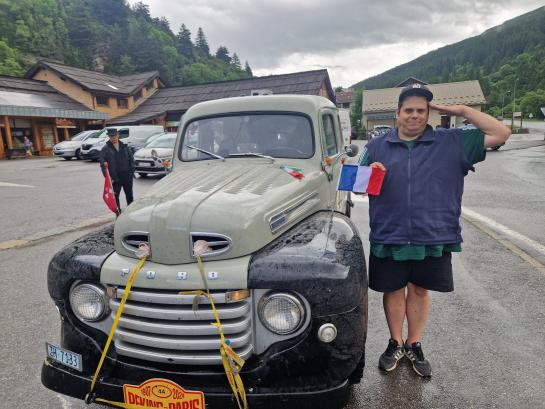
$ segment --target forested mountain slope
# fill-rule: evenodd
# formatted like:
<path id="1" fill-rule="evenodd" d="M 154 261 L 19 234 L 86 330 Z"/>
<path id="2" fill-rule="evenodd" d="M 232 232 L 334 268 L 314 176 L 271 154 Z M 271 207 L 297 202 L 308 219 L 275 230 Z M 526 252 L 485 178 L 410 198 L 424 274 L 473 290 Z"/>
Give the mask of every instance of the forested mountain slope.
<path id="1" fill-rule="evenodd" d="M 418 78 L 429 83 L 439 83 L 479 79 L 488 103 L 487 108 L 493 115 L 499 115 L 504 104 L 504 116 L 511 116 L 513 93 L 516 93 L 516 111 L 522 110 L 526 117 L 529 114 L 543 118 L 538 106 L 545 106 L 545 6 L 490 29 L 479 35 L 433 51 L 416 59 L 353 85 L 356 88 L 374 89 L 392 87 L 411 76 Z"/>
<path id="2" fill-rule="evenodd" d="M 132 8 L 123 0 L 0 0 L 0 74 L 20 76 L 39 58 L 45 58 L 81 68 L 126 75 L 131 73 L 158 70 L 162 78 L 170 85 L 180 85 L 252 77 L 252 72 L 247 62 L 244 68 L 236 53 L 230 55 L 226 46 L 220 46 L 216 52 L 211 53 L 204 31 L 200 27 L 194 37 L 183 23 L 177 34 L 173 33 L 166 18 L 152 18 L 148 6 L 138 2 Z"/>

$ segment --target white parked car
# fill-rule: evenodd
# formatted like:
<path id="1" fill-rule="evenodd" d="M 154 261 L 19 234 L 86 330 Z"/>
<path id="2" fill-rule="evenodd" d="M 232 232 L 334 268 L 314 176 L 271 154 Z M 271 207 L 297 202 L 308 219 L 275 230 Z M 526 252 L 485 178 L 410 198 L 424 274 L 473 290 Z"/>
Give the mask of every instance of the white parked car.
<path id="1" fill-rule="evenodd" d="M 61 157 L 66 160 L 70 160 L 74 157 L 78 159 L 82 159 L 81 152 L 81 147 L 83 142 L 94 135 L 98 136 L 100 134 L 100 130 L 89 130 L 78 133 L 70 139 L 72 140 L 63 141 L 53 146 L 53 152 L 54 156 Z"/>
<path id="2" fill-rule="evenodd" d="M 136 145 L 142 141 L 146 141 L 150 137 L 155 134 L 163 132 L 163 127 L 154 125 L 140 125 L 138 126 L 109 126 L 101 130 L 100 134 L 98 134 L 94 140 L 90 138 L 82 145 L 81 154 L 82 158 L 85 159 L 98 160 L 100 156 L 100 152 L 108 140 L 107 129 L 114 128 L 118 130 L 119 134 L 119 139 L 129 146 L 134 151 L 133 145 Z"/>
<path id="3" fill-rule="evenodd" d="M 176 133 L 165 133 L 158 136 L 154 136 L 153 140 L 140 149 L 134 154 L 135 166 L 135 172 L 144 177 L 148 176 L 148 174 L 163 175 L 168 173 L 168 166 L 166 169 L 163 162 L 167 159 L 170 163 L 172 162 L 173 152 L 176 140 Z"/>

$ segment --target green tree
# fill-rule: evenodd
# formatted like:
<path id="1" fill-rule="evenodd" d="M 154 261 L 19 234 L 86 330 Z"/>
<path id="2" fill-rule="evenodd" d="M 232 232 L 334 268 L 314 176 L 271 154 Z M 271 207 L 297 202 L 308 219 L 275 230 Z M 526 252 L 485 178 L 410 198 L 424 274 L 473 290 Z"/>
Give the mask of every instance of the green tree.
<path id="1" fill-rule="evenodd" d="M 245 63 L 245 67 L 244 69 L 247 75 L 251 78 L 253 77 L 253 73 L 251 68 L 247 60 Z"/>
<path id="2" fill-rule="evenodd" d="M 198 28 L 197 37 L 195 43 L 195 45 L 196 49 L 206 56 L 210 54 L 208 42 L 204 33 L 201 27 Z"/>
<path id="3" fill-rule="evenodd" d="M 237 54 L 238 53 L 233 53 L 231 64 L 238 70 L 242 69 L 241 68 L 241 63 L 239 58 Z"/>
<path id="4" fill-rule="evenodd" d="M 192 60 L 195 58 L 194 53 L 194 45 L 191 40 L 191 33 L 189 29 L 183 23 L 180 28 L 179 32 L 177 36 L 177 48 L 180 53 L 188 59 Z"/>
<path id="5" fill-rule="evenodd" d="M 23 75 L 24 71 L 21 65 L 18 60 L 17 53 L 14 49 L 10 48 L 6 42 L 0 40 L 0 75 L 5 75 L 18 76 Z"/>
<path id="6" fill-rule="evenodd" d="M 545 106 L 545 89 L 538 89 L 538 90 L 527 92 L 520 102 L 520 108 L 524 116 L 524 117 L 528 118 L 530 113 L 532 114 L 533 118 L 545 118 L 540 108 Z"/>
<path id="7" fill-rule="evenodd" d="M 122 55 L 120 59 L 120 62 L 117 68 L 117 73 L 121 75 L 126 75 L 133 74 L 137 72 L 137 68 L 132 59 L 129 55 Z"/>
<path id="8" fill-rule="evenodd" d="M 229 52 L 226 46 L 220 46 L 217 50 L 215 56 L 215 57 L 228 64 L 231 63 L 232 58 L 229 56 Z"/>
<path id="9" fill-rule="evenodd" d="M 363 130 L 361 120 L 362 116 L 363 90 L 361 89 L 356 89 L 353 95 L 353 100 L 351 104 L 350 117 L 351 125 L 356 128 L 358 135 L 362 133 Z"/>

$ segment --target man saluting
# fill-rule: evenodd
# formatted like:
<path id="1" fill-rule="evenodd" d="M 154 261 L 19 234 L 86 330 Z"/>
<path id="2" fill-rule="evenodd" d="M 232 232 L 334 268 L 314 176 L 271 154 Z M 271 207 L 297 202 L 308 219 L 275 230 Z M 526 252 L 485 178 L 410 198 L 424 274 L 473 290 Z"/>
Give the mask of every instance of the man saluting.
<path id="1" fill-rule="evenodd" d="M 379 360 L 379 369 L 393 371 L 403 356 L 409 358 L 417 374 L 427 377 L 432 375 L 431 365 L 424 356 L 421 343 L 430 308 L 429 291 L 450 292 L 454 290 L 451 259 L 451 252 L 460 252 L 462 240 L 460 222 L 464 178 L 476 163 L 485 160 L 485 148 L 503 144 L 510 137 L 510 130 L 491 116 L 463 105 L 439 105 L 431 103 L 434 95 L 425 85 L 414 84 L 402 89 L 398 99 L 397 126 L 384 135 L 369 141 L 359 163 L 387 170 L 380 196 L 369 196 L 370 233 L 369 288 L 383 293 L 383 304 L 390 335 L 388 347 Z M 476 129 L 433 129 L 428 123 L 430 108 L 445 114 L 465 117 Z M 403 342 L 403 327 L 406 319 L 408 328 L 407 338 Z"/>

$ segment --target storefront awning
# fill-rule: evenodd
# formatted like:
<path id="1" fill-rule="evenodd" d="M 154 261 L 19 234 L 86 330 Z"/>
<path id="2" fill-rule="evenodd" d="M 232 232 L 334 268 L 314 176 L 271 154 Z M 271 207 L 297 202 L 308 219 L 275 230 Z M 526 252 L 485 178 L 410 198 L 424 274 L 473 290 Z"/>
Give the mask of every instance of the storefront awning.
<path id="1" fill-rule="evenodd" d="M 79 119 L 108 120 L 109 115 L 104 113 L 90 110 L 85 110 L 85 106 L 64 96 L 58 99 L 57 95 L 45 94 L 40 94 L 6 91 L 0 91 L 0 115 L 31 117 L 43 117 Z"/>

